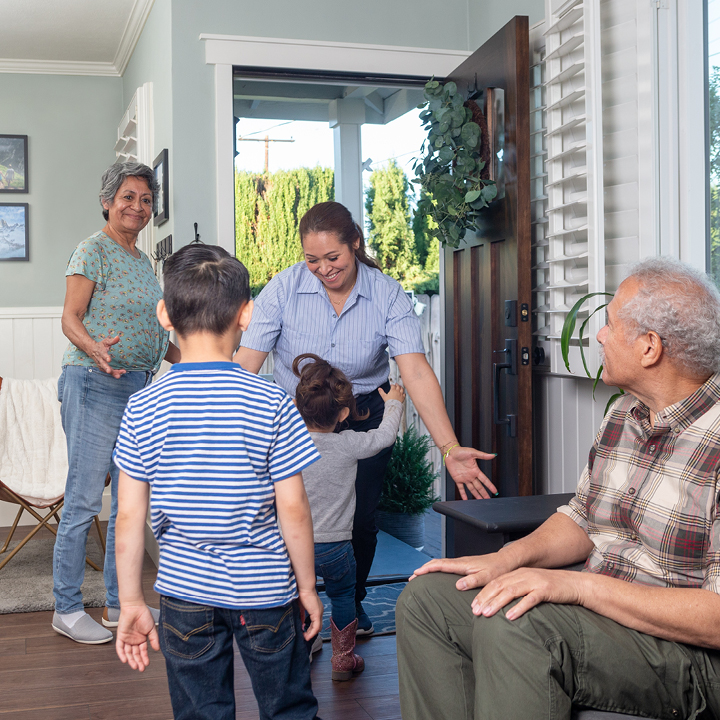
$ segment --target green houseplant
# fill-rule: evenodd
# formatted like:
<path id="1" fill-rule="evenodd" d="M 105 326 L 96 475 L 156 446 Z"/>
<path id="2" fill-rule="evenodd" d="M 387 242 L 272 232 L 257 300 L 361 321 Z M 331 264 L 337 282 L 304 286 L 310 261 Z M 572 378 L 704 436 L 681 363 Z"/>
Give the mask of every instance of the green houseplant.
<path id="1" fill-rule="evenodd" d="M 381 529 L 415 548 L 421 548 L 424 543 L 424 512 L 440 499 L 433 494 L 433 487 L 437 474 L 427 456 L 431 441 L 428 435 L 419 435 L 412 425 L 396 441 L 385 475 L 383 488 L 376 516 L 377 525 Z"/>
<path id="2" fill-rule="evenodd" d="M 466 101 L 453 81 L 443 84 L 433 79 L 425 84 L 424 95 L 426 101 L 420 105 L 420 119 L 428 135 L 422 146 L 423 156 L 414 162 L 415 182 L 424 190 L 415 212 L 432 217 L 434 223 L 429 232 L 440 240 L 443 245 L 458 246 L 468 230 L 480 229 L 479 219 L 482 212 L 497 195 L 497 185 L 484 174 L 487 159 L 482 156 L 482 129 L 474 117 L 481 121 L 482 113 L 474 101 Z"/>
<path id="3" fill-rule="evenodd" d="M 613 297 L 613 293 L 601 292 L 595 292 L 583 296 L 575 303 L 566 317 L 562 328 L 560 341 L 562 358 L 568 371 L 572 373 L 569 360 L 570 347 L 578 316 L 584 304 L 594 297 L 601 296 Z M 593 387 L 593 399 L 595 394 L 595 390 L 602 376 L 603 368 L 601 363 L 595 376 L 591 374 L 586 361 L 584 349 L 584 341 L 586 330 L 591 319 L 596 313 L 607 307 L 609 301 L 599 305 L 591 311 L 579 327 L 577 336 L 583 368 L 587 377 L 594 380 Z M 620 388 L 618 393 L 613 394 L 606 404 L 604 415 L 619 396 L 625 393 Z"/>

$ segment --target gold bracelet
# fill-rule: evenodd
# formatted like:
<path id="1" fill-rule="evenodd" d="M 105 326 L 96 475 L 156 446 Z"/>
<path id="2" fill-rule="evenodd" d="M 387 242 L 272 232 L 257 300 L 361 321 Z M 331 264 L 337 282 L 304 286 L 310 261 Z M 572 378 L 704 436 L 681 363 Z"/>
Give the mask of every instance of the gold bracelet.
<path id="1" fill-rule="evenodd" d="M 448 441 L 450 442 L 444 444 L 441 446 L 437 446 L 438 448 L 441 452 L 441 454 L 444 454 L 446 448 L 454 443 L 452 442 L 454 441 Z"/>
<path id="2" fill-rule="evenodd" d="M 447 464 L 446 463 L 446 460 L 449 455 L 451 451 L 455 447 L 459 447 L 459 443 L 454 443 L 443 455 L 443 465 Z"/>

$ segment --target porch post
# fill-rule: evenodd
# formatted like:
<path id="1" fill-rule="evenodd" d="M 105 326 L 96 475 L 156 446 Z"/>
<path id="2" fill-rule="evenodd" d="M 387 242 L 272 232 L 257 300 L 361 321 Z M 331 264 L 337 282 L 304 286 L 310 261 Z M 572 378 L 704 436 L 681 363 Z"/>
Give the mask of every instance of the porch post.
<path id="1" fill-rule="evenodd" d="M 329 123 L 334 135 L 335 199 L 347 207 L 357 222 L 362 225 L 363 221 L 363 198 L 361 144 L 361 127 L 365 120 L 365 102 L 361 99 L 341 99 L 331 101 L 329 108 Z"/>

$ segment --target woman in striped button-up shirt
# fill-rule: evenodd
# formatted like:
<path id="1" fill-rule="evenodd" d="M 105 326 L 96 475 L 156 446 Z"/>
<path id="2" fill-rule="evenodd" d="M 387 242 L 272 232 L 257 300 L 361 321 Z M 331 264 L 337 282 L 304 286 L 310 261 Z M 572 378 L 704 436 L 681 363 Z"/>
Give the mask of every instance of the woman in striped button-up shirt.
<path id="1" fill-rule="evenodd" d="M 376 262 L 366 254 L 362 231 L 343 204 L 327 202 L 313 206 L 302 219 L 299 228 L 305 259 L 275 276 L 257 297 L 252 321 L 235 358 L 247 371 L 258 372 L 269 352 L 274 351 L 274 380 L 293 397 L 298 378 L 291 372 L 294 357 L 312 351 L 343 371 L 352 382 L 359 412 L 370 409 L 369 419 L 349 424 L 351 429 L 361 432 L 379 427 L 385 407 L 376 389 L 388 390 L 389 356 L 397 362 L 403 383 L 438 448 L 446 455 L 446 465 L 462 496 L 487 497 L 497 489 L 479 469 L 475 459 L 490 459 L 494 456 L 459 445 L 448 416 L 439 384 L 425 357 L 420 326 L 411 303 L 399 283 L 381 272 Z M 375 512 L 381 492 L 384 472 L 393 448 L 389 448 L 358 464 L 353 542 L 357 565 L 356 600 L 360 635 L 372 633 L 372 625 L 360 606 L 376 547 Z"/>

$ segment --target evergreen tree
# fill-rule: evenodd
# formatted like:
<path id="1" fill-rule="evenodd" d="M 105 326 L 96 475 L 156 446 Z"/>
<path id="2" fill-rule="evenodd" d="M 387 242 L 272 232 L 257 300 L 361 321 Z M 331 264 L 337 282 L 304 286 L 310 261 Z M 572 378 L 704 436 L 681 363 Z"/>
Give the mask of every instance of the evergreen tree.
<path id="1" fill-rule="evenodd" d="M 332 169 L 316 167 L 262 174 L 242 172 L 236 173 L 235 186 L 236 255 L 248 268 L 252 291 L 255 296 L 275 274 L 302 259 L 301 245 L 297 228 L 301 217 L 314 204 L 334 199 L 334 174 Z"/>
<path id="2" fill-rule="evenodd" d="M 387 167 L 376 170 L 372 173 L 365 203 L 368 226 L 368 242 L 383 272 L 402 282 L 419 265 L 415 252 L 415 241 L 410 225 L 408 193 L 409 185 L 407 178 L 395 161 L 391 160 Z"/>

